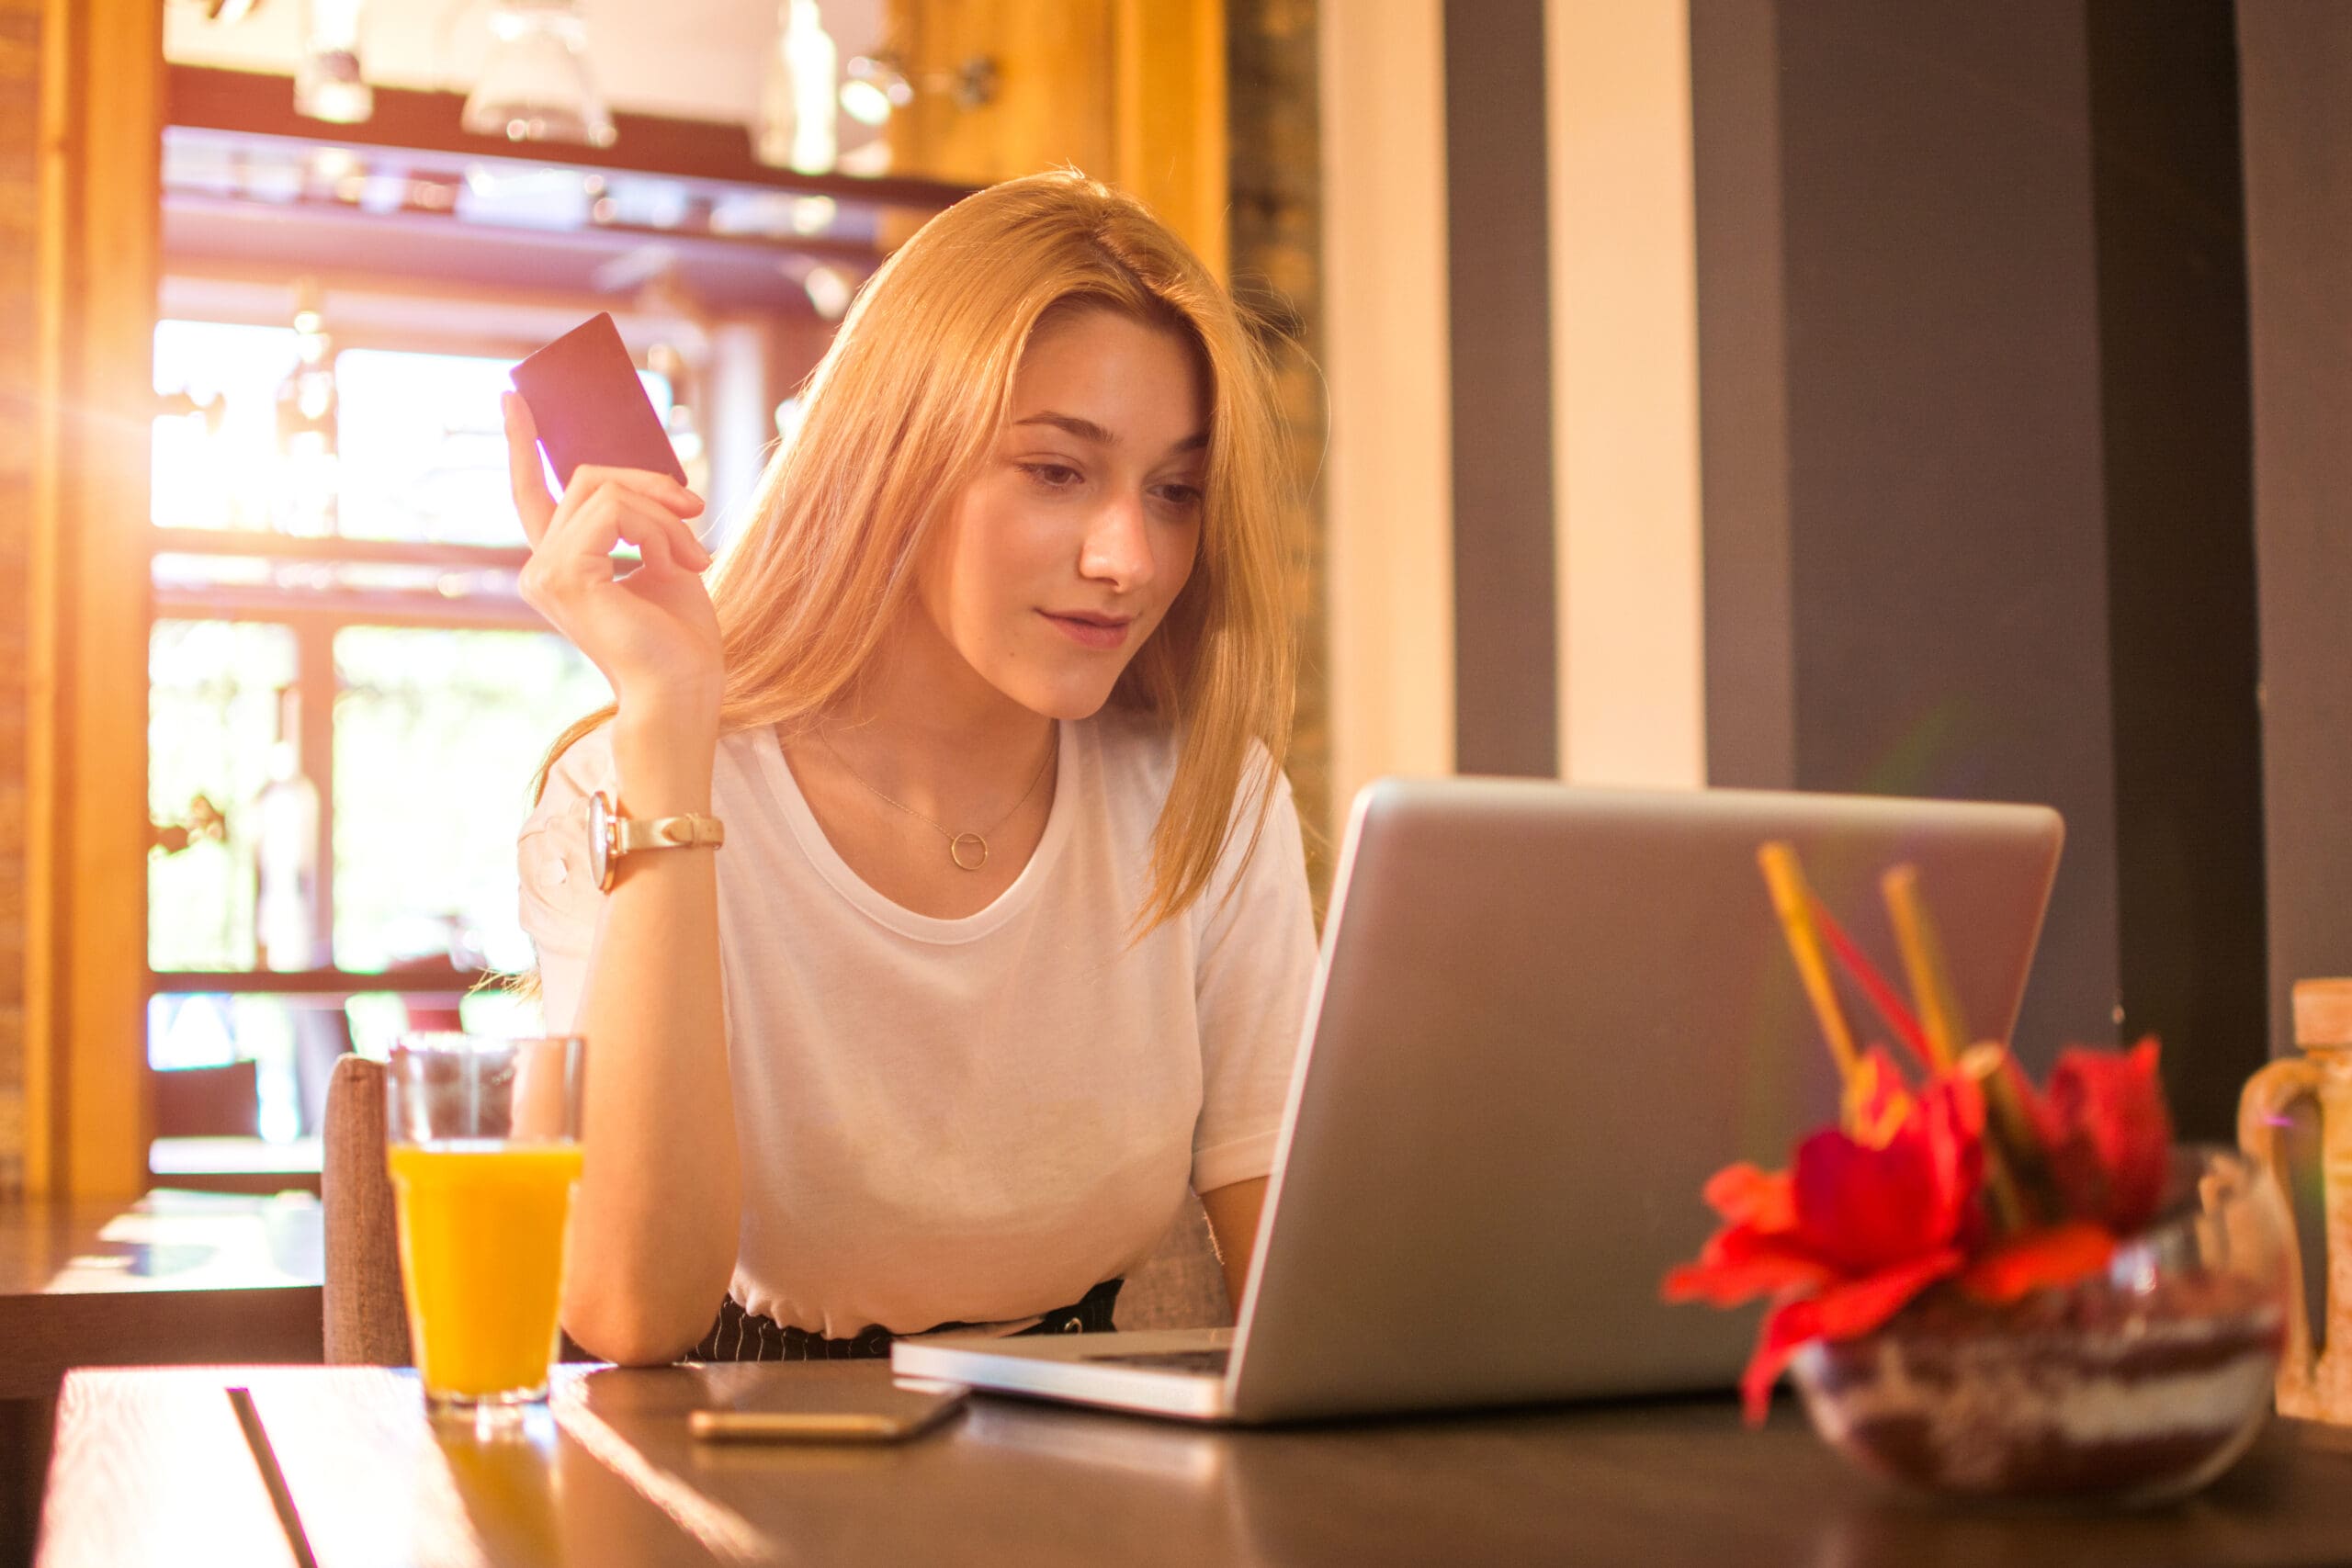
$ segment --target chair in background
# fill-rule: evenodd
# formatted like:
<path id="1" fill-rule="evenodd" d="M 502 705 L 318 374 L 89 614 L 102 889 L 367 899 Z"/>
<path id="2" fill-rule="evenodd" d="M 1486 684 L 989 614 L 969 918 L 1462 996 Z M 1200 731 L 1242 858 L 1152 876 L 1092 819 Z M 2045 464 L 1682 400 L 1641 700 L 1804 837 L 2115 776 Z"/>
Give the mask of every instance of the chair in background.
<path id="1" fill-rule="evenodd" d="M 258 1065 L 251 1059 L 222 1066 L 161 1070 L 154 1073 L 155 1108 L 154 1135 L 161 1137 L 251 1137 L 258 1135 Z"/>
<path id="2" fill-rule="evenodd" d="M 328 1088 L 336 1063 L 355 1049 L 345 1002 L 331 998 L 298 999 L 289 1009 L 293 1035 L 293 1065 L 300 1132 L 306 1136 L 320 1136 L 325 1125 Z"/>
<path id="3" fill-rule="evenodd" d="M 336 1061 L 328 1083 L 322 1136 L 322 1198 L 324 1237 L 323 1323 L 326 1362 L 400 1366 L 413 1363 L 397 1248 L 393 1198 L 386 1165 L 387 1113 L 384 1066 L 347 1054 Z"/>
<path id="4" fill-rule="evenodd" d="M 403 998 L 407 1031 L 416 1032 L 463 1032 L 464 1027 L 459 996 L 411 996 Z"/>
<path id="5" fill-rule="evenodd" d="M 1188 1196 L 1179 1217 L 1152 1256 L 1128 1276 L 1115 1306 L 1114 1320 L 1120 1330 L 1230 1326 L 1235 1317 L 1204 1210 L 1197 1199 Z"/>

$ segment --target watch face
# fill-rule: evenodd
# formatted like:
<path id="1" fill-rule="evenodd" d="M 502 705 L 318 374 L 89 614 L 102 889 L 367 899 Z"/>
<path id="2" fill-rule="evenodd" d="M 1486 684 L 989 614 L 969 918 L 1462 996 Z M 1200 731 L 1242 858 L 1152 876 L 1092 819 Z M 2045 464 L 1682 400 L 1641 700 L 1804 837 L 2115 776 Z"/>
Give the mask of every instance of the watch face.
<path id="1" fill-rule="evenodd" d="M 596 886 L 601 891 L 608 887 L 611 872 L 611 805 L 606 795 L 601 791 L 591 794 L 588 800 L 588 848 L 590 870 Z"/>

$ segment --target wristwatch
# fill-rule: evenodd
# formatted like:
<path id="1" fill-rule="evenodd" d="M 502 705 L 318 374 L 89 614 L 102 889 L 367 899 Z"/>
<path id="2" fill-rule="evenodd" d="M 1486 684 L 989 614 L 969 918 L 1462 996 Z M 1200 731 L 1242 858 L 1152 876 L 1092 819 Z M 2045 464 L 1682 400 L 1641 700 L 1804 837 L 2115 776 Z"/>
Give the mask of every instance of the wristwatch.
<path id="1" fill-rule="evenodd" d="M 715 816 L 690 814 L 644 819 L 621 817 L 614 801 L 601 790 L 588 795 L 589 866 L 600 891 L 609 891 L 616 880 L 619 859 L 636 852 L 707 845 L 716 848 L 725 842 L 724 824 Z"/>

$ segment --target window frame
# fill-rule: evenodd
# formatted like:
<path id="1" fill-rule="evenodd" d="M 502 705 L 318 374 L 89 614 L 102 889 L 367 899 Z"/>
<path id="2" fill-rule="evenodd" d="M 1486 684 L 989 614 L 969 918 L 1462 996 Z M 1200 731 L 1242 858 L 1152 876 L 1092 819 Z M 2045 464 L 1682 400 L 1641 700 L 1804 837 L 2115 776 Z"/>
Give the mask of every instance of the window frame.
<path id="1" fill-rule="evenodd" d="M 254 561 L 411 565 L 463 571 L 518 572 L 530 557 L 528 546 L 294 536 L 252 527 L 214 529 L 157 526 L 141 505 L 147 594 L 141 640 L 151 639 L 157 622 L 195 620 L 286 626 L 295 638 L 294 686 L 299 712 L 299 766 L 319 795 L 312 923 L 331 953 L 334 929 L 334 638 L 345 627 L 521 631 L 560 635 L 516 595 L 486 592 L 452 599 L 424 592 L 250 585 L 157 586 L 153 562 L 164 555 Z M 157 997 L 265 995 L 311 1005 L 332 1005 L 358 995 L 390 995 L 454 1010 L 467 994 L 502 978 L 498 972 L 425 962 L 357 972 L 325 964 L 303 969 L 158 969 L 146 961 L 149 914 L 142 865 L 141 888 L 141 1066 L 147 1072 L 149 1004 Z M 408 295 L 449 315 L 447 331 L 336 331 L 336 353 L 356 349 L 519 359 L 535 345 L 508 334 L 482 332 L 472 318 L 515 303 L 492 290 L 469 299 L 461 288 L 401 288 L 378 281 L 371 295 Z M 178 307 L 155 318 L 244 325 L 281 324 L 255 309 L 221 309 L 224 284 L 262 299 L 285 295 L 280 279 L 215 272 L 192 292 L 180 276 L 165 276 L 162 297 Z M 665 318 L 639 316 L 631 321 L 632 335 L 658 333 L 673 326 Z M 533 301 L 552 311 L 569 314 L 584 305 L 568 299 Z M 144 800 L 150 761 L 141 746 L 139 786 Z"/>

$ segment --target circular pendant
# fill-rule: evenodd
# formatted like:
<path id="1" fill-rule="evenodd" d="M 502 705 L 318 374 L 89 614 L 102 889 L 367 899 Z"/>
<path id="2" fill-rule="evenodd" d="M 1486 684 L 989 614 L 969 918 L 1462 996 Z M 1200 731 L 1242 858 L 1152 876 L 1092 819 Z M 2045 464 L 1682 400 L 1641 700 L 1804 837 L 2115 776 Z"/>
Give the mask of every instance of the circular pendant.
<path id="1" fill-rule="evenodd" d="M 967 832 L 956 836 L 951 840 L 950 849 L 951 859 L 957 867 L 968 872 L 977 872 L 986 865 L 988 855 L 988 848 L 985 839 L 976 833 Z"/>

